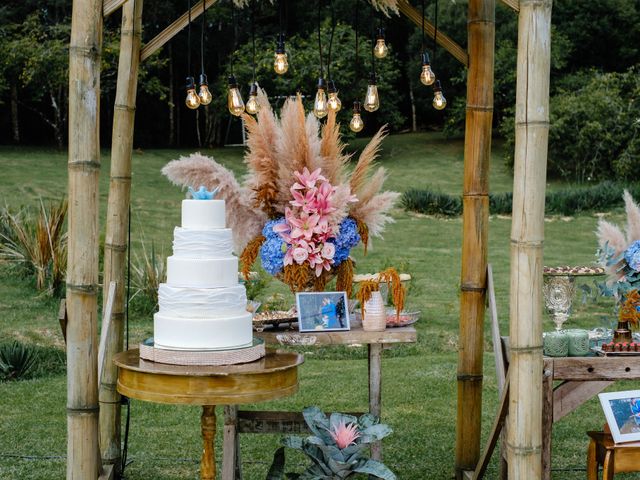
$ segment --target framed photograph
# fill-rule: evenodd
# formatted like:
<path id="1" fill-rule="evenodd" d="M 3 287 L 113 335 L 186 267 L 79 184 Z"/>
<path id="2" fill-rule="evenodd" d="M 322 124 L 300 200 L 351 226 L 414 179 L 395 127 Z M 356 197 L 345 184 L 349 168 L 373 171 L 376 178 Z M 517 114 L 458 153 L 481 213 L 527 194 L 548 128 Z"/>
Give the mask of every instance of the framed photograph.
<path id="1" fill-rule="evenodd" d="M 599 394 L 599 398 L 612 434 L 613 440 L 617 443 L 640 441 L 640 390 L 605 393 Z"/>
<path id="2" fill-rule="evenodd" d="M 300 332 L 337 331 L 344 331 L 350 329 L 350 324 L 348 308 L 348 301 L 346 292 L 306 292 L 296 294 L 296 298 L 299 326 Z"/>

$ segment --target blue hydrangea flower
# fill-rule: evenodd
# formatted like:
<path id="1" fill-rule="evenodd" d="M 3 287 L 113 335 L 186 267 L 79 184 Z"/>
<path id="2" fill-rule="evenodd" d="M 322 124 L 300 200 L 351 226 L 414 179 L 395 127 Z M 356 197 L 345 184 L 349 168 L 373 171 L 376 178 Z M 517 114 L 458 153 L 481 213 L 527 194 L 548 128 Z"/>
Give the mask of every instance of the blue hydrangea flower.
<path id="1" fill-rule="evenodd" d="M 268 239 L 271 238 L 280 238 L 279 234 L 273 230 L 274 226 L 286 223 L 285 217 L 281 217 L 274 220 L 269 220 L 264 226 L 262 231 L 262 235 Z"/>
<path id="2" fill-rule="evenodd" d="M 640 240 L 639 240 L 632 243 L 627 249 L 624 253 L 624 258 L 629 267 L 638 273 L 640 270 Z"/>
<path id="3" fill-rule="evenodd" d="M 267 238 L 260 248 L 260 255 L 263 268 L 271 275 L 275 275 L 282 271 L 284 258 L 286 250 L 286 243 L 278 236 L 267 237 Z"/>
<path id="4" fill-rule="evenodd" d="M 330 240 L 330 242 L 335 244 L 334 266 L 337 266 L 347 259 L 350 253 L 350 249 L 357 245 L 360 242 L 361 238 L 358 232 L 356 222 L 352 218 L 348 217 L 340 223 L 339 235 L 334 239 Z"/>

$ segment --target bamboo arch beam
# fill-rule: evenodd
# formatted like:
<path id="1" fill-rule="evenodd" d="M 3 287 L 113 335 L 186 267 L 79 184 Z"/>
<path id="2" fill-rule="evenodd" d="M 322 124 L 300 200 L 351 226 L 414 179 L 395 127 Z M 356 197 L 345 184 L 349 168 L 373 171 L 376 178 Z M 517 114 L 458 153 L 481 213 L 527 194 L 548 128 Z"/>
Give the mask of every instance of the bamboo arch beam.
<path id="1" fill-rule="evenodd" d="M 465 66 L 468 67 L 468 56 L 466 51 L 452 39 L 438 29 L 437 43 Z M 399 0 L 398 5 L 399 11 L 419 27 L 422 27 L 422 14 L 406 0 Z M 425 19 L 424 24 L 424 31 L 428 36 L 433 37 L 435 32 L 435 27 Z"/>
<path id="2" fill-rule="evenodd" d="M 103 5 L 103 17 L 107 17 L 109 16 L 120 8 L 125 4 L 127 0 L 104 0 Z"/>
<path id="3" fill-rule="evenodd" d="M 143 0 L 127 0 L 122 9 L 121 36 L 117 83 L 114 112 L 111 154 L 111 165 L 104 250 L 104 285 L 117 284 L 113 298 L 112 326 L 106 338 L 105 366 L 99 389 L 100 413 L 100 445 L 103 464 L 114 465 L 117 476 L 120 472 L 121 458 L 121 417 L 120 396 L 116 390 L 117 368 L 111 359 L 123 349 L 125 308 L 125 278 L 131 185 L 133 136 L 139 62 L 142 31 L 142 20 Z M 103 305 L 107 305 L 108 291 L 103 289 Z"/>
<path id="4" fill-rule="evenodd" d="M 549 125 L 549 100 L 551 21 L 552 0 L 520 0 L 518 32 L 516 107 L 515 120 L 515 153 L 510 265 L 510 366 L 509 371 L 511 390 L 507 436 L 508 478 L 539 480 L 542 476 L 542 392 L 543 368 L 542 345 L 542 288 L 545 190 Z"/>
<path id="5" fill-rule="evenodd" d="M 516 12 L 519 12 L 520 7 L 519 6 L 519 0 L 500 0 L 501 2 Z"/>
<path id="6" fill-rule="evenodd" d="M 99 122 L 100 114 L 100 85 L 103 7 L 102 0 L 73 0 L 69 55 L 69 101 L 68 190 L 69 206 L 66 304 L 68 319 L 66 331 L 67 383 L 67 480 L 97 479 L 101 466 L 98 445 L 98 424 L 97 331 L 98 321 L 97 308 L 99 240 L 99 186 L 100 152 Z"/>
<path id="7" fill-rule="evenodd" d="M 187 11 L 150 41 L 143 47 L 140 56 L 140 61 L 143 61 L 160 49 L 165 44 L 169 41 L 183 29 L 188 25 L 189 17 L 189 12 Z M 203 1 L 200 1 L 191 8 L 191 19 L 192 21 L 201 15 L 203 11 Z M 206 10 L 215 4 L 218 0 L 206 0 L 205 7 Z"/>

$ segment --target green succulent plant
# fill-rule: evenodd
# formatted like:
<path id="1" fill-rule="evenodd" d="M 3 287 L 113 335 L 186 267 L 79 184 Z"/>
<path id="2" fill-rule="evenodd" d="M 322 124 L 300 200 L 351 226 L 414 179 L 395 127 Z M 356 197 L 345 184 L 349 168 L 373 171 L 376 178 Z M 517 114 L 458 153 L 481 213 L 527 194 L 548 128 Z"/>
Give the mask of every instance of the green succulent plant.
<path id="1" fill-rule="evenodd" d="M 307 437 L 288 436 L 282 439 L 283 446 L 276 451 L 272 465 L 267 476 L 267 480 L 297 479 L 302 480 L 340 480 L 362 475 L 369 475 L 386 480 L 396 480 L 395 474 L 382 463 L 366 457 L 365 452 L 371 443 L 378 441 L 392 433 L 392 429 L 387 424 L 380 424 L 378 418 L 370 414 L 365 414 L 359 417 L 334 412 L 329 418 L 317 407 L 308 407 L 303 412 L 304 419 L 312 434 Z M 285 472 L 285 446 L 302 451 L 313 463 L 302 473 Z"/>
<path id="2" fill-rule="evenodd" d="M 16 380 L 24 377 L 28 375 L 30 371 L 34 368 L 38 359 L 36 352 L 30 347 L 16 341 L 9 343 L 0 344 L 0 381 Z"/>

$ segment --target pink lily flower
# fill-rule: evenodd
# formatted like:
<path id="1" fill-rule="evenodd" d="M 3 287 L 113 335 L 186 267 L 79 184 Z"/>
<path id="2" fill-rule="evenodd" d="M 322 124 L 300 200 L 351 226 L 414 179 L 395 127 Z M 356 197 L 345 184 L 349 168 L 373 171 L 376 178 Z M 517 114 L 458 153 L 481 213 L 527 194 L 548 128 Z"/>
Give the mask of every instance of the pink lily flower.
<path id="1" fill-rule="evenodd" d="M 308 213 L 312 213 L 315 209 L 314 205 L 315 201 L 316 191 L 315 189 L 308 189 L 306 193 L 304 194 L 301 192 L 292 188 L 291 190 L 294 200 L 289 202 L 293 206 L 300 207 L 304 211 Z"/>
<path id="2" fill-rule="evenodd" d="M 321 169 L 319 168 L 314 171 L 311 174 L 306 166 L 302 173 L 298 172 L 294 172 L 294 176 L 297 178 L 300 183 L 296 182 L 292 188 L 297 190 L 300 189 L 310 188 L 314 188 L 318 180 L 319 181 L 328 181 L 325 177 L 321 175 Z"/>
<path id="3" fill-rule="evenodd" d="M 320 216 L 316 214 L 310 215 L 306 212 L 301 212 L 300 218 L 290 217 L 288 220 L 292 227 L 291 237 L 294 239 L 298 239 L 303 238 L 308 241 L 312 239 L 314 229 L 320 220 Z"/>

